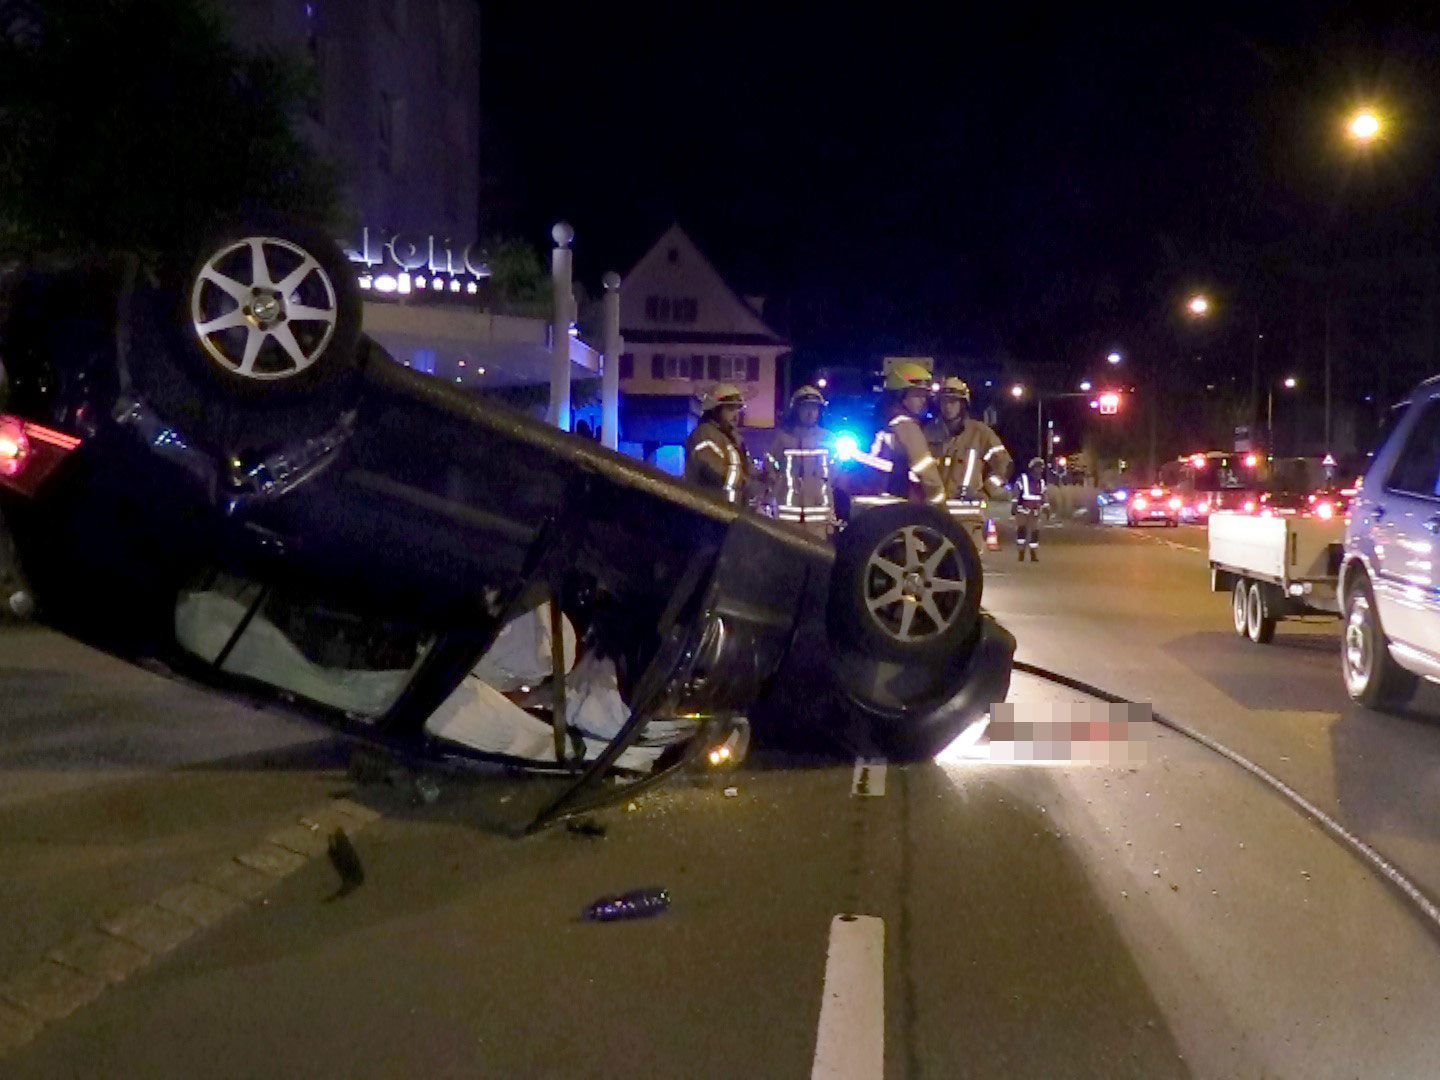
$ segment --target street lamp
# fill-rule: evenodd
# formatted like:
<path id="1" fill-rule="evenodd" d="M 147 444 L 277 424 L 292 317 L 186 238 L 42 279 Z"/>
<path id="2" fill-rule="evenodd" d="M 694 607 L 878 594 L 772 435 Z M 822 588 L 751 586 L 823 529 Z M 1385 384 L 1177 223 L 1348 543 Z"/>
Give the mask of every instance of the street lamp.
<path id="1" fill-rule="evenodd" d="M 1355 142 L 1362 145 L 1371 145 L 1380 138 L 1383 128 L 1383 122 L 1378 113 L 1370 108 L 1361 108 L 1352 114 L 1347 123 L 1346 128 L 1349 137 Z"/>
<path id="2" fill-rule="evenodd" d="M 1112 365 L 1117 365 L 1122 362 L 1123 356 L 1117 351 L 1111 351 L 1107 357 L 1107 362 Z"/>
<path id="3" fill-rule="evenodd" d="M 1020 384 L 1016 384 L 1011 387 L 1010 394 L 1017 400 L 1021 399 L 1024 395 L 1026 389 Z"/>
<path id="4" fill-rule="evenodd" d="M 1083 392 L 1089 392 L 1092 388 L 1092 383 L 1088 380 L 1084 380 L 1079 385 L 1079 389 Z"/>
<path id="5" fill-rule="evenodd" d="M 1210 312 L 1211 304 L 1208 298 L 1202 294 L 1196 294 L 1188 300 L 1186 307 L 1191 316 L 1199 318 L 1205 316 Z"/>
<path id="6" fill-rule="evenodd" d="M 1269 452 L 1273 455 L 1275 450 L 1273 417 L 1274 395 L 1275 385 L 1272 383 L 1268 390 L 1267 399 L 1267 425 Z M 1285 390 L 1295 390 L 1299 384 L 1297 378 L 1293 376 L 1286 376 L 1280 384 Z"/>

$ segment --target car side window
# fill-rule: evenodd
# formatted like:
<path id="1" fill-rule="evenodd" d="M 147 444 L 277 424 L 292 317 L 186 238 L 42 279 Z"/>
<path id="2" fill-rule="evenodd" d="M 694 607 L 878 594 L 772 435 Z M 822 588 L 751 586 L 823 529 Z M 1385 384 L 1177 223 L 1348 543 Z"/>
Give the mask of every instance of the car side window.
<path id="1" fill-rule="evenodd" d="M 1390 474 L 1386 488 L 1404 493 L 1433 498 L 1440 494 L 1440 399 L 1433 399 L 1420 406 L 1425 410 L 1412 428 Z"/>

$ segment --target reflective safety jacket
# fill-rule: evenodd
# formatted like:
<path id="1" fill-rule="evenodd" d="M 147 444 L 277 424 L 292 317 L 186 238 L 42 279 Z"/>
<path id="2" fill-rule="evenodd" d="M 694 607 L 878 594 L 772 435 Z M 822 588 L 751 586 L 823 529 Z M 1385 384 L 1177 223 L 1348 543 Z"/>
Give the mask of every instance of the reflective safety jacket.
<path id="1" fill-rule="evenodd" d="M 701 487 L 720 491 L 729 502 L 741 505 L 750 473 L 749 460 L 738 432 L 726 430 L 711 420 L 698 425 L 686 441 L 685 478 Z"/>
<path id="2" fill-rule="evenodd" d="M 818 426 L 783 427 L 776 431 L 766 458 L 766 479 L 769 496 L 774 502 L 778 520 L 809 525 L 831 526 L 835 521 L 833 490 L 831 476 L 830 432 Z"/>
<path id="3" fill-rule="evenodd" d="M 1043 478 L 1035 479 L 1027 472 L 1021 474 L 1015 482 L 1016 512 L 1035 513 L 1039 511 L 1044 502 L 1047 485 Z"/>
<path id="4" fill-rule="evenodd" d="M 975 501 L 994 494 L 1003 488 L 1011 466 L 1010 456 L 999 437 L 991 427 L 979 420 L 967 417 L 962 423 L 952 424 L 940 418 L 925 427 L 927 439 L 939 462 L 948 499 Z"/>
<path id="5" fill-rule="evenodd" d="M 901 413 L 890 420 L 886 427 L 877 434 L 871 453 L 893 463 L 887 483 L 887 494 L 943 505 L 946 497 L 939 467 L 918 421 L 908 414 Z"/>

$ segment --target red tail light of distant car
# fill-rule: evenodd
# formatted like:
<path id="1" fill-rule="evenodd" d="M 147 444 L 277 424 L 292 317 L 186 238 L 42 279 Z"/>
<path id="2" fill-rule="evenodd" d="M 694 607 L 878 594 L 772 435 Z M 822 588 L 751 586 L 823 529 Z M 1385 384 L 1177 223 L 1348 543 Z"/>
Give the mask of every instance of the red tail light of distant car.
<path id="1" fill-rule="evenodd" d="M 34 495 L 70 452 L 80 445 L 80 439 L 52 429 L 7 415 L 0 415 L 0 486 L 26 496 Z"/>

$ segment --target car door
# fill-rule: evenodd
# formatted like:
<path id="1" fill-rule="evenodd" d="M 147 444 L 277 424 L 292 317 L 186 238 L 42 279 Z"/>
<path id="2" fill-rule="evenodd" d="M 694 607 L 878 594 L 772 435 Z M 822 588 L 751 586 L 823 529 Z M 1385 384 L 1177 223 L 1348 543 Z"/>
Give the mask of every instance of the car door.
<path id="1" fill-rule="evenodd" d="M 1376 598 L 1382 624 L 1391 642 L 1416 649 L 1433 658 L 1440 656 L 1440 573 L 1437 569 L 1437 557 L 1440 553 L 1440 397 L 1433 396 L 1416 401 L 1417 416 L 1401 435 L 1402 442 L 1385 479 L 1384 490 L 1372 510 Z"/>

